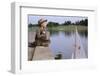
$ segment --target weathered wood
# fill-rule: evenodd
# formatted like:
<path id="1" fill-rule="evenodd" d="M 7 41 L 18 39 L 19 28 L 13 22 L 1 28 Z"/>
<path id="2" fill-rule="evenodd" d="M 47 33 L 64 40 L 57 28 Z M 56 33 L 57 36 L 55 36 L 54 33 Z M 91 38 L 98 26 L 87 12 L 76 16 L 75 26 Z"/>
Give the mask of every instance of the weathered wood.
<path id="1" fill-rule="evenodd" d="M 36 32 L 28 32 L 28 42 L 30 43 L 35 41 L 35 38 Z"/>
<path id="2" fill-rule="evenodd" d="M 37 46 L 36 47 L 34 51 L 34 47 L 28 47 L 28 60 L 43 60 L 54 59 L 54 57 L 50 48 L 49 47 Z M 30 42 L 30 43 L 35 41 L 35 38 L 36 32 L 28 32 L 28 42 Z M 47 36 L 48 34 L 47 39 L 48 39 L 50 35 L 48 31 L 48 33 Z"/>
<path id="3" fill-rule="evenodd" d="M 28 61 L 31 61 L 33 57 L 34 48 L 28 47 Z"/>
<path id="4" fill-rule="evenodd" d="M 54 59 L 54 57 L 52 53 L 52 52 L 49 47 L 37 46 L 34 53 L 32 61 L 33 60 L 43 60 Z"/>

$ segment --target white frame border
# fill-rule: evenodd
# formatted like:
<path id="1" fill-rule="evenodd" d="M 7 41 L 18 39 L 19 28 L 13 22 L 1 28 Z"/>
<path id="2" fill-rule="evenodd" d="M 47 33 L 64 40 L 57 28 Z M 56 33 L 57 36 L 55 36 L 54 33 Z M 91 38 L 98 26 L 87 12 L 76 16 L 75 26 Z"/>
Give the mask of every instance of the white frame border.
<path id="1" fill-rule="evenodd" d="M 21 17 L 20 19 L 21 15 L 20 12 L 21 14 L 21 8 L 23 7 L 27 7 L 32 8 L 30 7 L 35 8 L 40 8 L 51 9 L 66 10 L 77 10 L 82 11 L 80 10 L 85 11 L 92 11 L 96 14 L 96 8 L 90 7 L 79 7 L 73 6 L 75 7 L 69 6 L 67 7 L 69 8 L 62 8 L 48 7 L 42 7 L 44 6 L 40 7 L 42 6 L 37 7 L 39 6 L 34 6 L 34 4 L 26 3 L 21 3 L 15 2 L 11 4 L 11 26 L 12 24 L 11 29 L 11 72 L 16 73 L 22 73 L 23 71 L 21 69 L 21 57 L 20 59 L 21 54 L 20 49 L 21 51 L 21 42 L 20 44 L 21 40 L 21 25 L 20 27 L 21 21 Z M 97 22 L 95 21 L 94 21 L 95 23 Z M 96 15 L 95 17 L 96 20 Z"/>

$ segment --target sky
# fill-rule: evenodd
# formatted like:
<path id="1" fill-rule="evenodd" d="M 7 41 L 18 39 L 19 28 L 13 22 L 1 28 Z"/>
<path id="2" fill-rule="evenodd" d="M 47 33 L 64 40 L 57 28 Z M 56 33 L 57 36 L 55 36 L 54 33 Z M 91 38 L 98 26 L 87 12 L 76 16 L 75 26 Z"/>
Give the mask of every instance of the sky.
<path id="1" fill-rule="evenodd" d="M 36 15 L 28 15 L 28 24 L 31 24 L 29 23 L 33 24 L 37 24 L 39 19 L 44 18 L 45 20 L 46 18 L 48 22 L 56 22 L 60 24 L 64 23 L 66 21 L 71 21 L 73 23 L 77 21 L 83 20 L 88 18 L 87 17 L 77 16 L 44 16 L 40 15 L 42 16 Z"/>

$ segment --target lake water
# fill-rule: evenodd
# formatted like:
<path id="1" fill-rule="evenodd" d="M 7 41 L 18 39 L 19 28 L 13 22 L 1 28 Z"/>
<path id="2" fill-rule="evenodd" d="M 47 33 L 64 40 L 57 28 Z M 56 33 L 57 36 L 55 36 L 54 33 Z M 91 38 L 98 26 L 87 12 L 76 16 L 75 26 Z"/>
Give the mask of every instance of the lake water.
<path id="1" fill-rule="evenodd" d="M 50 42 L 50 47 L 52 51 L 54 56 L 55 56 L 60 53 L 61 55 L 62 53 L 62 58 L 65 59 L 71 59 L 72 57 L 72 51 L 76 49 L 73 49 L 74 45 L 73 34 L 70 32 L 58 31 L 60 32 L 54 31 L 56 32 L 50 32 L 51 36 L 50 35 L 51 44 Z M 80 35 L 81 42 L 83 46 L 86 56 L 85 58 L 89 57 L 88 56 L 88 40 L 87 33 L 85 32 L 79 32 L 79 37 Z"/>

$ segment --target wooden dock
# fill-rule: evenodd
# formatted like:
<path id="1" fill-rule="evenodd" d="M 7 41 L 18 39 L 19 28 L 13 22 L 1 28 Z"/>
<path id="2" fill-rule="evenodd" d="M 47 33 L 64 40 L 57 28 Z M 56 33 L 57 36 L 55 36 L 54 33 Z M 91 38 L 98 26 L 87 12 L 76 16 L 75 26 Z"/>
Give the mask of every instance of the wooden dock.
<path id="1" fill-rule="evenodd" d="M 49 47 L 45 47 L 40 46 L 36 47 L 33 57 L 32 61 L 33 60 L 43 60 L 54 59 L 53 55 Z"/>
<path id="2" fill-rule="evenodd" d="M 45 60 L 54 59 L 53 53 L 52 52 L 50 48 L 49 47 L 39 46 L 35 47 L 37 48 L 29 47 L 28 48 L 28 60 Z M 28 42 L 33 42 L 35 37 L 35 32 L 29 32 L 28 35 Z"/>

